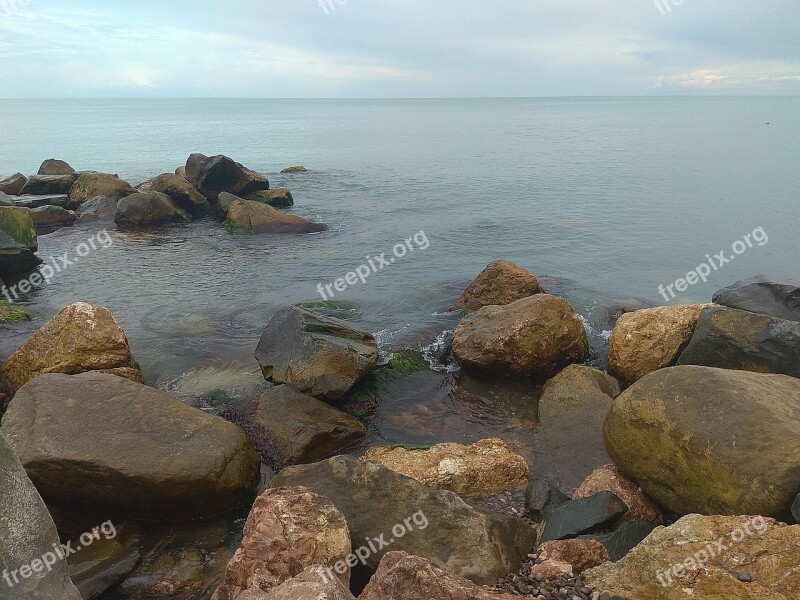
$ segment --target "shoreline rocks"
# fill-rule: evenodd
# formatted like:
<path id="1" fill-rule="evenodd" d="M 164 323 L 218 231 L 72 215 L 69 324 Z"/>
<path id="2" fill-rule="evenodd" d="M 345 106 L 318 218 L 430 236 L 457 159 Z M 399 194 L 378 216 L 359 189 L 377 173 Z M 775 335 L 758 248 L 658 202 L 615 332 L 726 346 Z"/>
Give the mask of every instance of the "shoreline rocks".
<path id="1" fill-rule="evenodd" d="M 191 155 L 187 161 L 186 166 L 187 179 L 212 203 L 216 202 L 220 192 L 227 192 L 240 197 L 245 197 L 258 191 L 270 189 L 269 180 L 264 176 L 243 166 L 224 155 L 210 157 L 197 153 Z"/>
<path id="2" fill-rule="evenodd" d="M 70 200 L 75 207 L 78 207 L 85 202 L 97 196 L 100 196 L 118 200 L 136 193 L 136 190 L 127 182 L 114 175 L 103 173 L 87 172 L 81 174 L 75 181 L 72 187 L 68 190 Z"/>
<path id="3" fill-rule="evenodd" d="M 123 228 L 152 226 L 163 223 L 185 223 L 191 221 L 189 214 L 178 206 L 168 195 L 158 192 L 149 193 L 134 193 L 119 200 L 116 209 L 114 220 L 118 227 Z"/>
<path id="4" fill-rule="evenodd" d="M 717 304 L 732 308 L 770 316 L 787 320 L 800 321 L 800 282 L 781 278 L 771 278 L 761 275 L 739 281 L 715 293 L 712 300 Z"/>
<path id="5" fill-rule="evenodd" d="M 525 269 L 512 262 L 504 260 L 498 260 L 489 264 L 468 287 L 456 302 L 452 309 L 473 312 L 486 306 L 495 305 L 506 305 L 526 297 L 537 294 L 544 293 L 535 276 Z"/>

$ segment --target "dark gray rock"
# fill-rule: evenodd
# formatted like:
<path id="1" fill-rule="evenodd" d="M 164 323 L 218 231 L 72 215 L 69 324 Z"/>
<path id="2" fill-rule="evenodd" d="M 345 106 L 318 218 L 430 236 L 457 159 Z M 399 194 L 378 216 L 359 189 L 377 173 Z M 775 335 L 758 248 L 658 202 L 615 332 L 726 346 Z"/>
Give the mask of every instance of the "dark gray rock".
<path id="1" fill-rule="evenodd" d="M 69 164 L 64 161 L 53 159 L 48 159 L 43 162 L 38 171 L 38 175 L 71 175 L 76 172 Z"/>
<path id="2" fill-rule="evenodd" d="M 13 196 L 18 195 L 24 187 L 27 182 L 27 178 L 21 173 L 17 173 L 0 181 L 0 192 Z"/>
<path id="3" fill-rule="evenodd" d="M 72 226 L 77 219 L 77 215 L 73 212 L 57 206 L 48 205 L 32 209 L 30 213 L 37 235 L 43 235 L 57 230 L 63 227 Z"/>
<path id="4" fill-rule="evenodd" d="M 131 574 L 141 561 L 140 552 L 135 548 L 124 548 L 115 540 L 108 540 L 102 539 L 83 549 L 71 558 L 69 568 L 71 578 L 85 600 L 91 600 L 97 598 Z"/>
<path id="5" fill-rule="evenodd" d="M 607 550 L 612 561 L 616 562 L 621 559 L 646 538 L 656 528 L 655 524 L 642 521 L 623 521 L 614 531 L 604 534 L 589 535 L 577 536 L 581 539 L 587 539 L 599 541 Z"/>
<path id="6" fill-rule="evenodd" d="M 76 213 L 81 220 L 88 219 L 113 220 L 116 212 L 118 201 L 104 196 L 97 196 L 78 206 Z"/>
<path id="7" fill-rule="evenodd" d="M 68 194 L 78 177 L 76 173 L 65 175 L 34 175 L 29 177 L 25 185 L 19 193 L 19 195 L 59 195 Z"/>
<path id="8" fill-rule="evenodd" d="M 115 222 L 120 228 L 129 227 L 142 227 L 175 222 L 188 222 L 192 220 L 187 212 L 182 209 L 167 195 L 159 192 L 151 193 L 136 193 L 121 199 L 118 203 L 114 218 Z"/>
<path id="9" fill-rule="evenodd" d="M 186 167 L 188 180 L 210 201 L 216 202 L 220 192 L 227 192 L 243 197 L 261 190 L 269 190 L 269 182 L 266 177 L 249 169 L 225 156 L 219 155 L 210 158 L 203 155 L 193 154 L 188 158 Z"/>
<path id="10" fill-rule="evenodd" d="M 739 281 L 717 292 L 712 298 L 715 303 L 731 308 L 767 315 L 786 320 L 800 321 L 800 282 L 786 279 L 769 278 L 762 275 Z"/>
<path id="11" fill-rule="evenodd" d="M 794 501 L 791 508 L 791 512 L 794 519 L 796 523 L 800 524 L 800 493 Z"/>
<path id="12" fill-rule="evenodd" d="M 12 198 L 17 206 L 32 209 L 47 206 L 57 206 L 66 209 L 70 207 L 70 201 L 68 195 L 59 194 L 54 195 L 42 195 L 20 196 Z"/>
<path id="13" fill-rule="evenodd" d="M 526 509 L 528 517 L 537 522 L 544 520 L 549 512 L 558 507 L 570 501 L 568 496 L 541 479 L 536 479 L 530 482 L 526 490 Z"/>
<path id="14" fill-rule="evenodd" d="M 570 501 L 554 509 L 548 513 L 540 542 L 573 538 L 585 534 L 613 526 L 629 509 L 624 502 L 611 492 L 604 491 L 583 499 Z"/>

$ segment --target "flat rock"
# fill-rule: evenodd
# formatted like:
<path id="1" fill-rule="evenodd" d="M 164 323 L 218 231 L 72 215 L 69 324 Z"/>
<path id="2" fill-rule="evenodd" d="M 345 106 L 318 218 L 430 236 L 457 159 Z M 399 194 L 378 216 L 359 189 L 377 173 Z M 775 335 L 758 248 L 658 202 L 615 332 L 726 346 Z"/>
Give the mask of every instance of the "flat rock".
<path id="1" fill-rule="evenodd" d="M 72 186 L 78 177 L 74 172 L 70 174 L 52 175 L 33 175 L 29 177 L 23 188 L 19 191 L 19 195 L 57 195 L 68 194 Z"/>
<path id="2" fill-rule="evenodd" d="M 603 491 L 589 497 L 570 501 L 554 509 L 547 514 L 540 542 L 572 538 L 611 526 L 624 516 L 628 509 L 624 502 L 611 492 Z"/>
<path id="3" fill-rule="evenodd" d="M 535 276 L 526 269 L 506 260 L 498 260 L 489 264 L 468 287 L 462 294 L 455 304 L 453 310 L 475 311 L 485 306 L 496 305 L 506 305 L 526 297 L 543 292 Z"/>
<path id="4" fill-rule="evenodd" d="M 244 229 L 260 234 L 302 234 L 322 232 L 328 229 L 327 225 L 312 222 L 302 217 L 285 213 L 265 204 L 248 200 L 236 200 L 229 204 L 227 212 L 226 225 L 238 229 Z"/>
<path id="5" fill-rule="evenodd" d="M 77 215 L 73 212 L 57 206 L 43 206 L 31 210 L 30 213 L 37 235 L 44 235 L 52 232 L 64 227 L 72 226 L 77 219 Z"/>
<path id="6" fill-rule="evenodd" d="M 57 194 L 53 195 L 41 195 L 19 196 L 12 197 L 15 206 L 32 209 L 47 206 L 55 206 L 67 209 L 71 205 L 68 195 L 62 194 Z"/>
<path id="7" fill-rule="evenodd" d="M 712 300 L 717 304 L 732 308 L 770 316 L 785 320 L 800 321 L 800 282 L 793 280 L 777 278 L 771 278 L 762 275 L 739 281 L 715 293 Z"/>

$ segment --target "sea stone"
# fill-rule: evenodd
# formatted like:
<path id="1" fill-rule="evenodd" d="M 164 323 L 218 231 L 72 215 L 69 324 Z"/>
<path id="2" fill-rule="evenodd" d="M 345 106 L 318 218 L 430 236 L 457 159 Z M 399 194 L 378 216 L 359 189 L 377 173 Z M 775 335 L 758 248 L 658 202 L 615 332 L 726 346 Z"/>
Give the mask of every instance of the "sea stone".
<path id="1" fill-rule="evenodd" d="M 269 190 L 263 190 L 250 195 L 245 199 L 267 204 L 271 206 L 281 208 L 290 207 L 294 205 L 294 200 L 291 192 L 288 188 L 282 187 Z"/>
<path id="2" fill-rule="evenodd" d="M 13 196 L 18 196 L 27 182 L 27 178 L 21 173 L 17 173 L 0 181 L 0 192 Z"/>
<path id="3" fill-rule="evenodd" d="M 732 308 L 770 316 L 787 320 L 800 321 L 800 281 L 767 277 L 763 275 L 739 281 L 715 293 L 712 300 L 717 304 Z"/>
<path id="4" fill-rule="evenodd" d="M 227 156 L 219 155 L 212 157 L 207 157 L 201 154 L 192 154 L 187 161 L 186 168 L 187 178 L 209 201 L 216 202 L 219 193 L 226 192 L 242 197 L 247 196 L 261 190 L 268 190 L 270 186 L 267 178 L 262 175 L 244 167 Z"/>
<path id="5" fill-rule="evenodd" d="M 46 159 L 41 165 L 38 171 L 38 175 L 72 175 L 75 171 L 67 162 L 55 159 Z"/>
<path id="6" fill-rule="evenodd" d="M 74 172 L 70 174 L 54 175 L 34 175 L 30 176 L 21 191 L 20 189 L 19 195 L 50 195 L 67 194 L 78 177 Z"/>
<path id="7" fill-rule="evenodd" d="M 589 497 L 570 501 L 550 511 L 545 520 L 545 524 L 541 538 L 542 542 L 572 538 L 612 525 L 627 513 L 628 507 L 616 495 L 607 491 L 602 491 Z"/>
<path id="8" fill-rule="evenodd" d="M 535 276 L 525 269 L 512 262 L 504 260 L 498 260 L 489 264 L 468 287 L 454 305 L 453 310 L 462 310 L 471 312 L 490 305 L 506 305 L 526 297 L 543 292 Z"/>
<path id="9" fill-rule="evenodd" d="M 302 217 L 281 212 L 269 205 L 248 200 L 235 200 L 228 206 L 226 224 L 231 227 L 247 229 L 260 234 L 301 234 L 322 232 L 328 229 L 327 225 L 312 222 Z"/>
<path id="10" fill-rule="evenodd" d="M 150 183 L 148 192 L 159 192 L 165 194 L 171 198 L 179 207 L 193 215 L 198 216 L 207 213 L 210 209 L 207 199 L 184 177 L 174 174 L 163 174 L 153 179 Z"/>
<path id="11" fill-rule="evenodd" d="M 79 206 L 94 197 L 99 196 L 110 198 L 114 200 L 119 200 L 137 192 L 128 182 L 119 179 L 116 175 L 92 172 L 85 172 L 80 175 L 69 190 L 69 196 L 71 201 L 75 206 Z"/>
<path id="12" fill-rule="evenodd" d="M 630 521 L 646 521 L 659 525 L 663 523 L 663 518 L 659 510 L 641 491 L 636 484 L 628 479 L 613 465 L 605 465 L 596 469 L 581 485 L 573 494 L 573 500 L 589 497 L 601 491 L 610 491 L 622 500 L 628 507 L 628 512 L 624 518 Z"/>
<path id="13" fill-rule="evenodd" d="M 601 543 L 593 540 L 586 540 L 572 539 L 570 540 L 555 540 L 544 543 L 537 550 L 538 559 L 543 561 L 552 560 L 568 563 L 571 567 L 571 572 L 576 574 L 600 565 L 610 560 L 608 552 Z"/>
<path id="14" fill-rule="evenodd" d="M 235 600 L 356 600 L 350 592 L 338 579 L 327 576 L 320 564 L 307 568 L 299 575 L 266 592 L 260 590 L 250 589 L 238 596 Z"/>

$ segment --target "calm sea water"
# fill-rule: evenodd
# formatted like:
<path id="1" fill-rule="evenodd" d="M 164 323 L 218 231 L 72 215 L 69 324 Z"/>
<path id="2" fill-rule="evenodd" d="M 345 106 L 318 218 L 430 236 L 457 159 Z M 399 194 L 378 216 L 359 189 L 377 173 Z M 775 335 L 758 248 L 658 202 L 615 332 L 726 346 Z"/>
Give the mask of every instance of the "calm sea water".
<path id="1" fill-rule="evenodd" d="M 75 168 L 113 172 L 134 183 L 176 168 L 191 152 L 222 153 L 269 175 L 274 186 L 289 185 L 297 201 L 294 212 L 332 225 L 328 233 L 299 237 L 233 237 L 210 221 L 144 235 L 112 232 L 114 247 L 97 251 L 24 299 L 30 310 L 42 319 L 78 299 L 106 306 L 119 318 L 150 381 L 163 383 L 191 370 L 224 366 L 251 368 L 253 348 L 267 318 L 281 305 L 318 298 L 316 284 L 328 283 L 412 234 L 424 229 L 431 247 L 409 255 L 336 297 L 353 305 L 346 317 L 379 334 L 383 347 L 424 343 L 456 321 L 446 311 L 465 284 L 493 259 L 508 258 L 551 280 L 591 322 L 595 309 L 614 297 L 636 297 L 662 304 L 657 285 L 670 283 L 706 259 L 761 226 L 770 242 L 751 249 L 678 298 L 687 301 L 708 300 L 714 290 L 759 272 L 800 278 L 798 226 L 800 177 L 800 98 L 690 98 L 640 99 L 587 98 L 581 99 L 431 100 L 0 100 L 0 175 L 35 172 L 43 158 L 67 159 Z M 40 239 L 42 257 L 71 251 L 95 230 L 86 226 L 62 230 Z M 307 165 L 311 173 L 280 176 L 280 168 L 295 164 Z"/>

